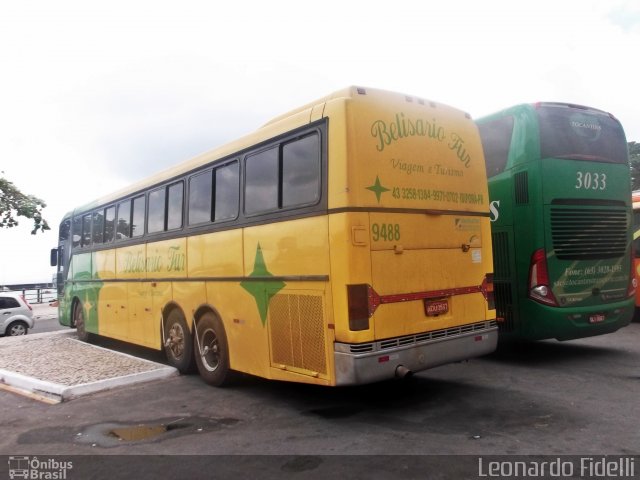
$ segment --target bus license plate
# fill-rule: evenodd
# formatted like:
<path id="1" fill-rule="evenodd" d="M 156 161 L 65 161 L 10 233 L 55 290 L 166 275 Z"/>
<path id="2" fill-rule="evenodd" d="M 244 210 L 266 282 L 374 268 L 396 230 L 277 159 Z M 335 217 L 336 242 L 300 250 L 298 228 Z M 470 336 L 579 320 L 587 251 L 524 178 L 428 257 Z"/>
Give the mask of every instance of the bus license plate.
<path id="1" fill-rule="evenodd" d="M 600 313 L 601 314 L 594 314 L 589 316 L 589 323 L 594 324 L 603 322 L 605 319 L 605 315 Z"/>
<path id="2" fill-rule="evenodd" d="M 425 312 L 427 316 L 437 316 L 448 312 L 449 308 L 447 300 L 425 300 L 424 302 L 425 308 Z"/>

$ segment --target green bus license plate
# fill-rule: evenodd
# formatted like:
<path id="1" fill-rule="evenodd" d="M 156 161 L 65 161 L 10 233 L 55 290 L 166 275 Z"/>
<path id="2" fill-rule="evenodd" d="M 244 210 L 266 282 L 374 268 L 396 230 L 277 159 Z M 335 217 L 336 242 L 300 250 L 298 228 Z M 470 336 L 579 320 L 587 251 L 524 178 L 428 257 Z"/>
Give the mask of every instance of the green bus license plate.
<path id="1" fill-rule="evenodd" d="M 596 314 L 590 315 L 589 319 L 589 323 L 594 324 L 603 322 L 605 319 L 605 315 L 600 313 L 598 314 Z"/>
<path id="2" fill-rule="evenodd" d="M 425 308 L 425 312 L 427 316 L 437 316 L 448 312 L 449 308 L 447 300 L 425 300 L 424 303 Z"/>

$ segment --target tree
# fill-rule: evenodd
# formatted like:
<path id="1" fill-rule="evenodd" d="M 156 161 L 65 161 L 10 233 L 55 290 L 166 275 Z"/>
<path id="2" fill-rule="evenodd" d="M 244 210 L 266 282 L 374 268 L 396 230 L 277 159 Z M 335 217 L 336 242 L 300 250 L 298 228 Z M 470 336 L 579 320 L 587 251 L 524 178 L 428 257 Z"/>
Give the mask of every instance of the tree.
<path id="1" fill-rule="evenodd" d="M 640 189 L 640 143 L 634 142 L 628 142 L 629 156 L 631 168 L 632 188 L 634 190 Z"/>
<path id="2" fill-rule="evenodd" d="M 17 216 L 33 219 L 34 227 L 30 234 L 35 234 L 39 231 L 43 232 L 50 229 L 48 223 L 42 216 L 42 210 L 46 205 L 44 201 L 32 195 L 27 195 L 23 193 L 11 182 L 0 175 L 0 228 L 10 228 L 18 225 Z M 5 172 L 0 172 L 3 176 Z"/>

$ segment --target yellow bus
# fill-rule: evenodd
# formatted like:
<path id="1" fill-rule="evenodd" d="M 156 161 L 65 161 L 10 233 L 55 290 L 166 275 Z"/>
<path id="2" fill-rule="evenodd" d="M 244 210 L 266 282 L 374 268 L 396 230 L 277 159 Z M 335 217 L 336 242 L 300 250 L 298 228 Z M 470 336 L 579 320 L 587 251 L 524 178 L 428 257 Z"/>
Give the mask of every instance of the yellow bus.
<path id="1" fill-rule="evenodd" d="M 170 364 L 187 373 L 195 364 L 206 383 L 221 386 L 237 371 L 265 378 L 336 386 L 374 382 L 489 353 L 497 346 L 487 185 L 483 153 L 477 128 L 469 115 L 448 106 L 412 96 L 352 86 L 280 116 L 244 138 L 204 154 L 120 192 L 71 211 L 61 222 L 58 247 L 52 251 L 52 263 L 58 265 L 59 317 L 61 324 L 76 328 L 80 339 L 101 335 L 165 351 Z"/>

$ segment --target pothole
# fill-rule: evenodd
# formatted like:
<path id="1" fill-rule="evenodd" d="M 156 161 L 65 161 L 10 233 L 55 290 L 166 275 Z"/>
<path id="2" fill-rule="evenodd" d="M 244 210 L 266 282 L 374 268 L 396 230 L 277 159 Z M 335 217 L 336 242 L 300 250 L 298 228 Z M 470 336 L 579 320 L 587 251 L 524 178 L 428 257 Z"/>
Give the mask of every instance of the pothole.
<path id="1" fill-rule="evenodd" d="M 224 427 L 236 424 L 240 420 L 228 418 L 219 418 L 187 417 L 189 418 L 165 419 L 140 423 L 120 423 L 116 422 L 102 423 L 85 427 L 81 432 L 75 434 L 74 442 L 97 447 L 104 447 L 109 448 L 127 444 L 160 441 L 178 436 L 214 431 Z"/>
<path id="2" fill-rule="evenodd" d="M 157 425 L 141 425 L 125 427 L 120 427 L 114 428 L 108 432 L 108 434 L 120 440 L 128 442 L 133 442 L 152 439 L 169 431 L 181 428 L 186 428 L 190 426 L 189 424 L 170 424 L 166 425 L 161 424 Z"/>

